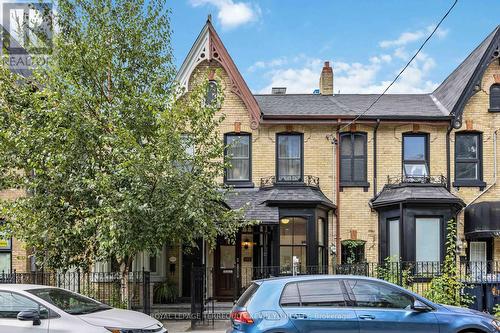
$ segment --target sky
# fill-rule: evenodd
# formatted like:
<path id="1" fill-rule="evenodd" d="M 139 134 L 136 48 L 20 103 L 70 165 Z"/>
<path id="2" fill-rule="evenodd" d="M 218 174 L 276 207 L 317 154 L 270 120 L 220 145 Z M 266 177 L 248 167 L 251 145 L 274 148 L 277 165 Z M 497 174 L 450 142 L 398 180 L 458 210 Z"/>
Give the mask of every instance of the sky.
<path id="1" fill-rule="evenodd" d="M 172 43 L 176 66 L 180 66 L 206 21 L 208 13 L 212 15 L 212 22 L 232 58 L 253 93 L 271 93 L 271 87 L 287 86 L 287 93 L 312 93 L 318 86 L 319 77 L 324 61 L 330 61 L 334 69 L 334 93 L 381 93 L 408 61 L 451 5 L 453 0 L 274 0 L 175 0 L 168 3 L 172 10 L 171 23 L 173 32 Z M 433 91 L 500 22 L 500 0 L 459 0 L 454 9 L 422 51 L 388 93 L 421 93 Z"/>

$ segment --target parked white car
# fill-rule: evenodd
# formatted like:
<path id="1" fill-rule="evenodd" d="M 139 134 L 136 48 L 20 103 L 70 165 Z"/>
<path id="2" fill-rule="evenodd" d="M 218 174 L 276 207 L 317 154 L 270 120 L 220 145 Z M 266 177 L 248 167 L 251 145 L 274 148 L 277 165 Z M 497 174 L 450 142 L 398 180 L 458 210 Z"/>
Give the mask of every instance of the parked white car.
<path id="1" fill-rule="evenodd" d="M 19 333 L 106 333 L 112 332 L 117 333 L 163 333 L 168 332 L 159 321 L 143 313 L 127 310 L 117 309 L 76 293 L 63 289 L 38 285 L 14 284 L 0 284 L 0 332 Z"/>

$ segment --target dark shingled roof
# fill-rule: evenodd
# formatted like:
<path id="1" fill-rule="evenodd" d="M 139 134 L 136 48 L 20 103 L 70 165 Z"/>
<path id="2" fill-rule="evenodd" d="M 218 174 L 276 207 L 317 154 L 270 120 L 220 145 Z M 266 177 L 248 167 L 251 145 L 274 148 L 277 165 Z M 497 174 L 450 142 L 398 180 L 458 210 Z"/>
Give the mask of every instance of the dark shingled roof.
<path id="1" fill-rule="evenodd" d="M 232 209 L 244 208 L 244 217 L 248 220 L 256 220 L 266 224 L 279 223 L 279 209 L 277 205 L 285 203 L 290 204 L 296 203 L 307 204 L 320 204 L 328 207 L 334 209 L 335 205 L 318 189 L 314 187 L 305 186 L 275 186 L 266 188 L 236 189 L 228 193 L 225 199 L 225 203 Z"/>
<path id="2" fill-rule="evenodd" d="M 302 203 L 319 204 L 332 208 L 336 208 L 332 201 L 327 198 L 320 189 L 310 186 L 275 186 L 270 188 L 265 188 L 260 191 L 267 192 L 266 197 L 266 203 L 270 204 L 289 203 L 298 202 Z"/>
<path id="3" fill-rule="evenodd" d="M 270 207 L 265 204 L 266 195 L 265 197 L 260 189 L 250 188 L 252 189 L 236 189 L 226 195 L 225 203 L 232 209 L 244 208 L 244 217 L 248 220 L 256 220 L 266 224 L 279 223 L 279 212 L 278 207 Z"/>
<path id="4" fill-rule="evenodd" d="M 432 94 L 449 112 L 452 112 L 461 95 L 462 95 L 467 85 L 480 64 L 483 57 L 494 40 L 496 35 L 498 39 L 497 33 L 500 29 L 498 25 L 495 30 L 478 46 L 472 52 L 443 82 Z"/>
<path id="5" fill-rule="evenodd" d="M 342 94 L 331 96 L 312 94 L 291 94 L 287 95 L 254 95 L 260 107 L 264 118 L 271 116 L 349 116 L 354 117 L 367 109 L 370 105 L 379 95 L 373 94 Z M 448 116 L 433 100 L 431 96 L 427 94 L 390 94 L 382 97 L 362 118 L 378 118 L 391 117 L 395 115 L 408 118 L 435 117 L 444 117 Z"/>
<path id="6" fill-rule="evenodd" d="M 456 204 L 462 207 L 465 206 L 464 202 L 459 198 L 452 194 L 442 185 L 426 184 L 403 184 L 399 185 L 385 185 L 381 192 L 376 197 L 372 199 L 371 203 L 372 207 L 376 208 L 396 204 L 402 202 L 427 203 L 447 203 Z"/>
<path id="7" fill-rule="evenodd" d="M 438 120 L 451 119 L 467 99 L 467 94 L 473 87 L 474 77 L 480 75 L 491 60 L 489 57 L 499 43 L 500 37 L 500 26 L 497 26 L 494 30 L 443 82 L 432 94 L 386 94 L 367 112 L 360 118 L 365 119 L 429 119 Z M 358 115 L 363 113 L 379 95 L 375 94 L 344 94 L 330 95 L 308 94 L 290 94 L 280 95 L 265 94 L 261 95 L 254 95 L 260 107 L 263 119 L 335 119 L 339 117 L 353 118 Z"/>

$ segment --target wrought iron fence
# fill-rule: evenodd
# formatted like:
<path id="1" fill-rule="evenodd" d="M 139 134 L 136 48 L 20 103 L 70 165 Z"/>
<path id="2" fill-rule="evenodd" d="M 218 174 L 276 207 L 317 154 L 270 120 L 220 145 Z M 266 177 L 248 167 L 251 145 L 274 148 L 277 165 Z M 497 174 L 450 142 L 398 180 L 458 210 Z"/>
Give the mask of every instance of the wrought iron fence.
<path id="1" fill-rule="evenodd" d="M 11 273 L 0 273 L 0 283 L 15 284 L 31 284 L 58 287 L 82 294 L 114 307 L 124 308 L 129 306 L 133 309 L 150 314 L 151 292 L 150 272 L 130 272 L 128 276 L 128 284 L 122 283 L 121 272 L 83 272 L 77 271 L 63 272 L 41 272 L 19 273 L 15 271 Z M 126 297 L 121 296 L 126 294 Z"/>

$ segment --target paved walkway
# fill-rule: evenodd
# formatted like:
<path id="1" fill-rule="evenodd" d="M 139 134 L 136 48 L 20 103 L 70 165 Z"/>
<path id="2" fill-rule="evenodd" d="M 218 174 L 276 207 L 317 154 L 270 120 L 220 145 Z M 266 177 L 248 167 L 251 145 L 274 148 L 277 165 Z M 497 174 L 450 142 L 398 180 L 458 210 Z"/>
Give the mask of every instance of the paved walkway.
<path id="1" fill-rule="evenodd" d="M 163 321 L 164 326 L 166 327 L 169 333 L 193 332 L 198 333 L 224 333 L 228 327 L 229 323 L 228 321 L 216 321 L 213 325 L 199 326 L 194 330 L 191 329 L 191 323 L 189 320 L 177 321 L 173 321 L 167 320 L 169 321 Z"/>

